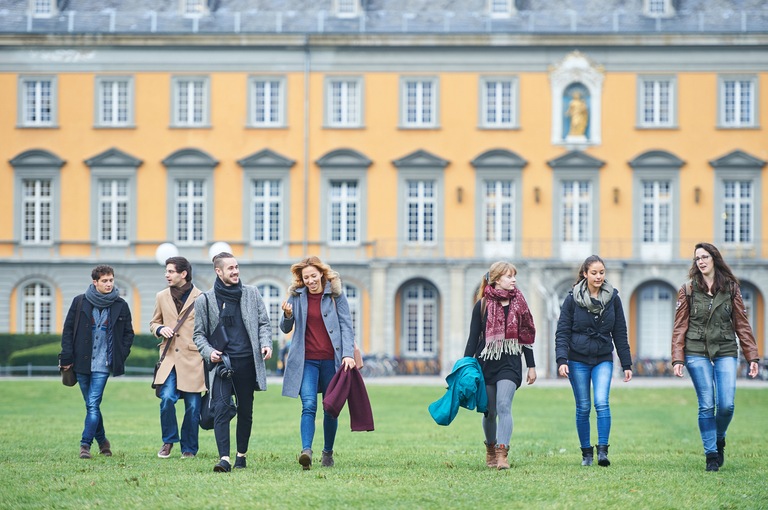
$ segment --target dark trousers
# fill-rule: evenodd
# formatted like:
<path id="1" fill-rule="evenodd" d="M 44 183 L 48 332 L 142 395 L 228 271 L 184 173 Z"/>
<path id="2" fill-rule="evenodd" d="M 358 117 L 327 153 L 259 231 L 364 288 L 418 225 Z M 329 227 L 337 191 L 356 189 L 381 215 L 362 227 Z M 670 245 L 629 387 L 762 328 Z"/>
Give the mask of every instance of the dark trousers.
<path id="1" fill-rule="evenodd" d="M 237 453 L 247 453 L 251 433 L 254 395 L 257 385 L 254 359 L 250 356 L 239 358 L 231 358 L 234 375 L 229 379 L 222 379 L 217 376 L 214 386 L 213 396 L 214 400 L 214 433 L 220 457 L 230 456 L 230 422 L 232 418 L 231 407 L 232 396 L 236 394 L 237 404 L 237 418 L 236 433 Z"/>

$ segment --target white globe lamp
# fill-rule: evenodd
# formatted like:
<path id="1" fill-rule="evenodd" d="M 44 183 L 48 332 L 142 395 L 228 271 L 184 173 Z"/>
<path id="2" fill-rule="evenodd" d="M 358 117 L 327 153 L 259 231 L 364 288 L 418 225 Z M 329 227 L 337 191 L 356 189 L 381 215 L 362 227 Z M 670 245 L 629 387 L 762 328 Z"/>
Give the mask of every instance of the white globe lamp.
<path id="1" fill-rule="evenodd" d="M 213 259 L 214 256 L 222 252 L 232 253 L 232 248 L 228 243 L 219 241 L 221 242 L 216 242 L 211 245 L 209 249 L 209 259 Z"/>
<path id="2" fill-rule="evenodd" d="M 178 248 L 172 243 L 166 243 L 161 244 L 157 247 L 155 256 L 157 261 L 159 265 L 165 266 L 165 262 L 168 258 L 178 256 L 179 252 Z"/>

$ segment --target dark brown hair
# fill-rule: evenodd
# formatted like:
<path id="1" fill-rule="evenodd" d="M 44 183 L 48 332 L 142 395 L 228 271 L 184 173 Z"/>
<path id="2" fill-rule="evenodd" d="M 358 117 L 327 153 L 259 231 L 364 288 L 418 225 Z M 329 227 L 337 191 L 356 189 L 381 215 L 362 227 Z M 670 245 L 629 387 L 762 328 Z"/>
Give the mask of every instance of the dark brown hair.
<path id="1" fill-rule="evenodd" d="M 730 268 L 724 260 L 720 252 L 714 245 L 705 242 L 701 242 L 695 245 L 693 261 L 688 275 L 690 280 L 694 283 L 697 289 L 705 291 L 709 290 L 698 267 L 695 252 L 700 248 L 706 251 L 712 258 L 714 266 L 714 279 L 712 291 L 713 295 L 721 290 L 728 289 L 731 283 L 738 284 L 738 280 L 735 276 Z"/>

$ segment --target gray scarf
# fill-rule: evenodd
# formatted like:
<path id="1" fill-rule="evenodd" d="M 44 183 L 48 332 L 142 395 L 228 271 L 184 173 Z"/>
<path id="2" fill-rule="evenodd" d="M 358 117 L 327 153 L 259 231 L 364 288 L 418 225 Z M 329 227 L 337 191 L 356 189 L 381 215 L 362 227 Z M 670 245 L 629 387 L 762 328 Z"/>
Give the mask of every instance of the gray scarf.
<path id="1" fill-rule="evenodd" d="M 119 292 L 116 286 L 109 294 L 102 294 L 96 290 L 95 285 L 91 284 L 85 292 L 85 298 L 96 308 L 102 309 L 110 307 L 119 297 Z"/>
<path id="2" fill-rule="evenodd" d="M 573 295 L 576 304 L 594 314 L 601 315 L 606 305 L 612 297 L 615 289 L 605 280 L 600 289 L 596 300 L 591 297 L 588 288 L 587 280 L 584 279 L 574 286 Z"/>

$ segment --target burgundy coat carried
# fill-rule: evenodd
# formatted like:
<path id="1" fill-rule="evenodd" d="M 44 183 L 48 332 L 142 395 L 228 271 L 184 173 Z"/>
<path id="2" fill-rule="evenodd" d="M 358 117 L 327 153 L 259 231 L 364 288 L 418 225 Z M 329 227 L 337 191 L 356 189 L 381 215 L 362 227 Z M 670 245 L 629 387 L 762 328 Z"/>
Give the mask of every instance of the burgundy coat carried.
<path id="1" fill-rule="evenodd" d="M 350 424 L 352 431 L 374 431 L 374 424 L 371 406 L 362 376 L 357 368 L 346 370 L 340 368 L 329 383 L 323 401 L 324 410 L 337 419 L 346 402 L 349 402 Z"/>

